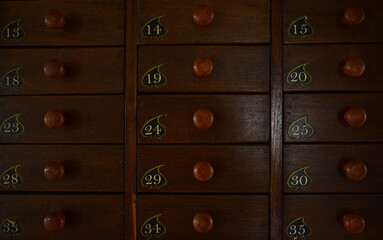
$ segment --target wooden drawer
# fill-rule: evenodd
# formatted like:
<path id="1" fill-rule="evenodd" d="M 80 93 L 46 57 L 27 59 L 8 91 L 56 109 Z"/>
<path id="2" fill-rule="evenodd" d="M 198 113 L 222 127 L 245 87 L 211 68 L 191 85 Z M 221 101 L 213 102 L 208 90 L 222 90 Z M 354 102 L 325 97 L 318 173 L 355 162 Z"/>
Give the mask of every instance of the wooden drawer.
<path id="1" fill-rule="evenodd" d="M 139 48 L 139 59 L 138 80 L 139 92 L 269 92 L 269 58 L 270 52 L 268 46 L 238 47 L 210 47 L 202 46 L 194 47 L 190 46 L 158 47 L 145 46 Z"/>
<path id="2" fill-rule="evenodd" d="M 284 130 L 285 142 L 383 142 L 383 115 L 381 110 L 383 105 L 383 94 L 364 94 L 361 93 L 357 94 L 286 94 L 285 97 Z M 362 126 L 363 120 L 366 120 Z M 349 119 L 347 123 L 346 118 Z"/>
<path id="3" fill-rule="evenodd" d="M 124 96 L 64 96 L 24 97 L 10 97 L 0 97 L 0 120 L 2 123 L 1 127 L 0 142 L 5 143 L 123 143 L 124 131 Z M 65 117 L 65 121 L 62 127 L 55 129 L 51 129 L 46 126 L 45 117 L 50 110 L 58 110 L 63 114 L 64 118 L 56 112 L 49 114 L 48 123 L 54 126 L 59 126 Z"/>
<path id="4" fill-rule="evenodd" d="M 209 0 L 183 1 L 171 0 L 140 0 L 138 3 L 138 44 L 191 44 L 206 43 L 210 44 L 221 43 L 264 43 L 269 42 L 269 1 L 265 0 L 254 1 Z"/>
<path id="5" fill-rule="evenodd" d="M 381 73 L 380 64 L 380 58 L 383 54 L 383 45 L 372 45 L 306 45 L 284 46 L 284 91 L 383 91 L 383 82 L 378 79 Z"/>
<path id="6" fill-rule="evenodd" d="M 110 192 L 124 192 L 124 149 L 122 145 L 57 145 L 53 146 L 41 145 L 2 145 L 0 153 L 0 172 L 1 178 L 0 191 L 38 191 L 61 192 L 65 191 Z"/>
<path id="7" fill-rule="evenodd" d="M 288 0 L 284 2 L 283 10 L 284 9 L 283 23 L 284 27 L 284 43 L 306 43 L 335 42 L 376 42 L 383 41 L 383 16 L 381 13 L 383 10 L 383 2 L 374 0 L 340 0 L 336 1 L 326 0 L 321 1 L 309 0 Z M 362 18 L 364 11 L 364 19 Z"/>
<path id="8" fill-rule="evenodd" d="M 152 96 L 146 96 L 139 96 L 138 101 L 138 143 L 142 144 L 161 143 L 215 143 L 219 142 L 223 143 L 238 142 L 267 142 L 269 139 L 269 95 L 243 95 L 239 96 L 229 95 L 194 95 Z M 204 129 L 196 128 L 197 125 Z M 210 122 L 210 127 L 206 128 L 209 124 Z M 196 123 L 193 122 L 195 117 Z"/>
<path id="9" fill-rule="evenodd" d="M 269 227 L 268 200 L 268 196 L 224 196 L 220 195 L 210 196 L 170 196 L 146 195 L 138 197 L 138 229 L 139 239 L 147 239 L 152 235 L 153 237 L 160 236 L 166 239 L 172 240 L 179 239 L 181 235 L 183 239 L 199 239 L 203 240 L 212 239 L 241 239 L 245 240 L 256 239 L 264 240 L 269 239 Z M 208 232 L 201 233 L 196 231 L 193 226 L 193 221 L 201 219 L 195 216 L 199 213 L 209 214 L 212 219 L 213 223 L 212 229 Z M 196 223 L 199 230 L 200 225 Z M 155 227 L 157 223 L 159 228 Z"/>
<path id="10" fill-rule="evenodd" d="M 88 94 L 101 93 L 124 93 L 124 58 L 124 50 L 121 48 L 93 48 L 83 49 L 71 48 L 73 49 L 64 48 L 62 49 L 12 49 L 0 50 L 0 54 L 4 60 L 0 66 L 1 83 L 0 94 L 3 95 L 47 94 L 71 94 L 84 93 Z"/>
<path id="11" fill-rule="evenodd" d="M 327 239 L 332 240 L 347 239 L 351 240 L 368 239 L 375 239 L 379 238 L 383 235 L 383 231 L 380 220 L 383 215 L 383 210 L 380 206 L 383 201 L 383 195 L 345 195 L 333 196 L 329 195 L 315 196 L 310 195 L 306 196 L 296 196 L 289 195 L 284 196 L 283 219 L 284 239 L 293 239 L 293 236 L 300 237 L 312 240 L 318 240 Z M 344 216 L 350 214 L 356 214 L 361 216 L 365 222 L 365 228 L 360 234 L 352 234 L 345 229 L 343 220 Z M 306 235 L 312 233 L 308 236 Z"/>
<path id="12" fill-rule="evenodd" d="M 269 146 L 264 145 L 252 146 L 200 146 L 138 146 L 138 172 L 139 186 L 138 190 L 141 192 L 207 192 L 264 193 L 269 191 Z"/>
<path id="13" fill-rule="evenodd" d="M 0 9 L 7 9 L 1 13 L 0 24 L 2 34 L 0 41 L 0 46 L 62 46 L 85 45 L 124 45 L 124 1 L 120 0 L 97 0 L 95 1 L 50 1 L 46 2 L 40 1 L 1 1 L 0 5 Z M 56 27 L 55 29 L 49 28 L 46 23 L 47 19 L 51 27 Z M 58 24 L 53 24 L 53 19 L 56 19 Z M 52 10 L 57 10 L 60 12 L 49 12 Z M 65 20 L 65 26 L 62 24 Z"/>
<path id="14" fill-rule="evenodd" d="M 95 194 L 93 195 L 0 195 L 0 218 L 2 225 L 2 236 L 8 236 L 4 232 L 8 233 L 11 231 L 17 232 L 9 235 L 10 239 L 35 239 L 48 240 L 53 238 L 58 240 L 71 239 L 85 240 L 120 239 L 124 239 L 124 195 L 105 195 Z M 63 229 L 57 232 L 49 232 L 45 229 L 44 220 L 47 215 L 54 212 L 61 213 L 65 215 L 66 220 Z M 53 222 L 56 219 L 52 218 Z M 22 229 L 22 232 L 18 231 Z"/>
<path id="15" fill-rule="evenodd" d="M 322 145 L 314 144 L 312 145 L 290 144 L 284 146 L 284 192 L 293 193 L 299 193 L 310 192 L 314 193 L 365 192 L 371 192 L 369 193 L 383 192 L 383 163 L 381 160 L 383 157 L 383 144 L 362 144 Z"/>

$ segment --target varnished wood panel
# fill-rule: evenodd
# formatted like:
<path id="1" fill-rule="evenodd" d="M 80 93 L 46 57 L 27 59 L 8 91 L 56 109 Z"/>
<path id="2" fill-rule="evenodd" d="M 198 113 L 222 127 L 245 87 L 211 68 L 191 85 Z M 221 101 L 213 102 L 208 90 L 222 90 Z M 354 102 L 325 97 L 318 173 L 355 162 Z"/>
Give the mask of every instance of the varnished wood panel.
<path id="1" fill-rule="evenodd" d="M 181 235 L 184 240 L 195 239 L 205 240 L 210 239 L 241 239 L 246 240 L 255 239 L 264 240 L 269 239 L 269 225 L 268 196 L 224 196 L 220 195 L 208 196 L 172 196 L 146 195 L 144 196 L 139 196 L 138 215 L 139 239 L 148 239 L 141 234 L 141 228 L 145 221 L 154 216 L 160 214 L 159 220 L 166 228 L 166 232 L 161 238 L 172 240 L 179 239 Z M 193 229 L 193 219 L 196 213 L 209 213 L 213 219 L 213 227 L 211 231 L 207 233 L 199 233 Z"/>

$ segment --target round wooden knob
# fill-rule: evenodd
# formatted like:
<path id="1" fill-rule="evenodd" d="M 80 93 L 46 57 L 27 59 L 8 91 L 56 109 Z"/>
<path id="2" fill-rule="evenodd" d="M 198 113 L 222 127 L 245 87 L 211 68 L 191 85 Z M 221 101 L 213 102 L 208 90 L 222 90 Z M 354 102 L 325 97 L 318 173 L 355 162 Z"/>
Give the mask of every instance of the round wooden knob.
<path id="1" fill-rule="evenodd" d="M 365 13 L 362 7 L 349 7 L 345 9 L 343 17 L 343 23 L 346 25 L 351 25 L 349 26 L 356 25 L 362 23 L 365 17 Z"/>
<path id="2" fill-rule="evenodd" d="M 343 217 L 343 221 L 345 229 L 349 232 L 353 234 L 357 234 L 362 232 L 364 230 L 365 226 L 365 222 L 363 218 L 360 215 L 356 214 L 348 214 Z"/>
<path id="3" fill-rule="evenodd" d="M 347 76 L 354 77 L 358 77 L 362 75 L 364 73 L 365 69 L 365 64 L 363 60 L 358 58 L 348 58 L 343 67 L 343 71 Z"/>
<path id="4" fill-rule="evenodd" d="M 214 117 L 212 112 L 206 109 L 200 109 L 196 111 L 195 112 L 193 116 L 193 122 L 196 127 L 200 129 L 206 129 L 210 127 L 213 123 L 214 121 Z"/>
<path id="5" fill-rule="evenodd" d="M 64 14 L 60 11 L 56 9 L 52 9 L 54 10 L 50 10 L 45 16 L 45 22 L 48 28 L 55 29 L 60 29 L 64 28 L 66 24 L 66 20 Z"/>
<path id="6" fill-rule="evenodd" d="M 353 127 L 358 127 L 362 126 L 366 122 L 367 116 L 366 112 L 361 108 L 360 108 L 352 107 L 354 108 L 350 108 L 345 112 L 344 117 L 344 118 L 349 125 Z"/>
<path id="7" fill-rule="evenodd" d="M 44 174 L 47 180 L 48 179 L 50 181 L 56 181 L 61 180 L 64 176 L 65 172 L 65 168 L 64 167 L 61 163 L 57 162 L 49 162 L 44 168 Z"/>
<path id="8" fill-rule="evenodd" d="M 202 233 L 206 233 L 210 231 L 213 227 L 213 219 L 210 214 L 204 213 L 199 213 L 194 216 L 193 223 L 194 229 L 198 232 Z"/>
<path id="9" fill-rule="evenodd" d="M 64 125 L 65 121 L 65 117 L 63 113 L 58 110 L 50 110 L 45 114 L 44 118 L 44 122 L 47 127 L 52 129 L 56 129 L 61 127 Z"/>
<path id="10" fill-rule="evenodd" d="M 60 78 L 64 76 L 66 72 L 65 68 L 61 61 L 60 61 L 56 59 L 52 59 L 50 60 L 44 64 L 44 73 L 48 78 L 55 79 Z"/>
<path id="11" fill-rule="evenodd" d="M 207 6 L 201 6 L 197 8 L 196 8 L 193 13 L 193 21 L 198 25 L 204 27 L 208 25 L 213 21 L 214 17 L 214 10 L 211 8 Z"/>
<path id="12" fill-rule="evenodd" d="M 54 212 L 46 215 L 44 219 L 44 226 L 47 231 L 52 232 L 56 232 L 61 231 L 64 227 L 66 221 L 66 217 L 64 214 L 56 212 Z"/>
<path id="13" fill-rule="evenodd" d="M 198 58 L 194 61 L 193 66 L 194 73 L 199 77 L 206 77 L 210 75 L 212 73 L 213 69 L 213 63 L 211 59 L 210 58 L 206 58 L 203 57 L 199 58 Z"/>
<path id="14" fill-rule="evenodd" d="M 363 162 L 359 160 L 351 160 L 344 165 L 344 170 L 347 177 L 352 180 L 356 181 L 360 181 L 364 179 L 367 173 L 367 167 L 364 162 Z"/>
<path id="15" fill-rule="evenodd" d="M 193 169 L 193 173 L 196 179 L 200 181 L 206 181 L 210 180 L 213 176 L 214 174 L 214 170 L 212 166 L 209 162 L 199 162 L 197 163 L 196 163 Z"/>

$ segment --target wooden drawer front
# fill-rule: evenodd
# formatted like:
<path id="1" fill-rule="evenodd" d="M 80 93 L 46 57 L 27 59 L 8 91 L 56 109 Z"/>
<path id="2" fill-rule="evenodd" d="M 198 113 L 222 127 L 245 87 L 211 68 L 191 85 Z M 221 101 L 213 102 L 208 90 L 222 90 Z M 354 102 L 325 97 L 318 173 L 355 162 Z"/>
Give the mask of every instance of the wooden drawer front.
<path id="1" fill-rule="evenodd" d="M 140 0 L 138 4 L 138 44 L 174 44 L 193 43 L 191 44 L 206 43 L 212 44 L 219 43 L 264 43 L 269 42 L 269 0 L 249 1 L 212 0 L 204 1 L 200 0 L 192 1 L 162 0 Z M 201 10 L 200 13 L 206 12 L 213 13 L 213 19 L 211 23 L 205 26 L 199 25 L 193 21 L 194 15 L 203 6 L 208 7 L 208 11 Z M 208 19 L 211 19 L 212 14 L 208 14 Z M 200 15 L 196 14 L 198 20 Z M 201 23 L 205 25 L 207 22 Z"/>
<path id="2" fill-rule="evenodd" d="M 124 45 L 124 1 L 118 0 L 104 0 L 102 1 L 63 1 L 59 2 L 55 1 L 46 2 L 26 1 L 2 1 L 0 4 L 0 9 L 7 9 L 7 11 L 3 11 L 0 20 L 0 25 L 2 33 L 2 38 L 0 38 L 0 46 L 60 46 L 83 45 Z M 65 18 L 65 27 L 57 29 L 49 28 L 46 23 L 46 15 L 52 10 L 59 10 Z M 55 14 L 54 16 L 58 17 L 61 15 Z"/>
<path id="3" fill-rule="evenodd" d="M 150 234 L 148 224 L 152 225 L 152 236 L 156 236 L 156 231 L 154 222 L 148 220 L 158 215 L 158 221 L 161 229 L 166 228 L 166 232 L 161 236 L 165 239 L 174 240 L 181 238 L 187 240 L 192 239 L 199 239 L 203 240 L 212 239 L 241 239 L 245 240 L 256 239 L 264 240 L 269 239 L 269 227 L 268 200 L 268 196 L 222 196 L 218 195 L 212 196 L 169 196 L 147 195 L 138 197 L 138 229 L 139 239 L 147 239 Z M 210 232 L 202 233 L 197 232 L 193 227 L 193 219 L 197 213 L 207 213 L 213 218 L 213 226 Z"/>
<path id="4" fill-rule="evenodd" d="M 0 54 L 4 60 L 0 65 L 1 84 L 0 91 L 1 95 L 49 94 L 106 93 L 123 93 L 124 89 L 124 73 L 123 68 L 124 58 L 124 50 L 121 48 L 97 48 L 81 49 L 75 48 L 71 49 L 66 48 L 62 49 L 12 49 L 0 50 Z M 59 68 L 63 66 L 63 70 Z"/>
<path id="5" fill-rule="evenodd" d="M 190 143 L 243 142 L 265 142 L 269 140 L 269 95 L 263 95 L 252 96 L 246 95 L 241 96 L 225 95 L 197 95 L 185 95 L 183 96 L 140 96 L 138 99 L 138 133 L 139 137 L 137 141 L 141 144 L 162 143 Z M 212 113 L 214 120 L 212 125 L 206 129 L 199 129 L 193 123 L 193 118 L 196 111 L 201 109 L 207 109 Z M 145 128 L 149 125 L 153 126 L 150 128 Z"/>
<path id="6" fill-rule="evenodd" d="M 123 96 L 45 96 L 43 97 L 0 97 L 0 121 L 2 122 L 0 138 L 0 142 L 7 143 L 123 143 L 124 129 L 124 100 Z M 46 113 L 51 110 L 57 110 L 63 113 L 65 119 L 65 123 L 61 128 L 55 129 L 51 129 L 46 126 L 44 119 Z"/>
<path id="7" fill-rule="evenodd" d="M 263 146 L 161 146 L 138 146 L 138 166 L 139 192 L 224 192 L 249 193 L 262 192 L 264 193 L 269 191 L 269 146 Z"/>
<path id="8" fill-rule="evenodd" d="M 283 18 L 284 32 L 284 43 L 304 43 L 313 42 L 317 43 L 324 42 L 374 42 L 383 41 L 383 16 L 381 13 L 383 10 L 383 2 L 374 0 L 339 0 L 335 1 L 327 0 L 320 1 L 310 0 L 289 0 L 284 2 L 284 14 Z M 364 10 L 364 19 L 360 24 L 354 23 L 356 25 L 348 25 L 343 22 L 344 16 L 349 16 L 349 10 L 355 13 L 356 11 L 351 9 L 346 9 L 350 7 L 361 8 L 358 12 L 360 12 L 359 16 L 363 16 L 362 13 Z"/>
<path id="9" fill-rule="evenodd" d="M 327 192 L 331 193 L 344 192 L 369 192 L 374 193 L 379 192 L 383 192 L 383 163 L 381 160 L 383 157 L 383 144 L 368 144 L 327 145 L 302 145 L 293 144 L 284 146 L 284 191 L 290 193 L 303 193 L 307 192 L 320 193 Z"/>
<path id="10" fill-rule="evenodd" d="M 110 192 L 124 192 L 124 178 L 123 161 L 124 151 L 123 146 L 113 145 L 108 146 L 102 145 L 94 146 L 96 145 L 57 145 L 53 146 L 29 145 L 2 145 L 0 153 L 0 168 L 1 180 L 0 191 L 54 191 L 58 192 L 67 191 Z M 14 179 L 12 182 L 12 175 Z"/>
<path id="11" fill-rule="evenodd" d="M 146 46 L 140 47 L 139 56 L 139 82 L 138 84 L 140 92 L 269 92 L 269 46 L 245 47 L 166 47 L 154 47 Z M 207 58 L 211 60 L 213 64 L 193 64 L 200 58 Z M 205 67 L 213 68 L 212 72 L 200 70 Z M 196 74 L 203 74 L 201 78 Z"/>
<path id="12" fill-rule="evenodd" d="M 383 82 L 378 79 L 381 73 L 380 58 L 383 54 L 383 45 L 315 45 L 317 46 L 308 45 L 290 46 L 284 46 L 284 90 L 287 91 L 383 91 Z M 351 67 L 361 69 L 351 73 L 347 70 Z M 364 65 L 364 71 L 362 70 Z"/>
<path id="13" fill-rule="evenodd" d="M 302 196 L 289 195 L 284 196 L 283 221 L 284 239 L 289 240 L 294 238 L 288 235 L 288 231 L 292 235 L 301 236 L 311 240 L 321 240 L 325 239 L 334 240 L 345 239 L 354 240 L 365 239 L 367 240 L 380 238 L 383 234 L 383 230 L 381 226 L 381 219 L 383 212 L 381 205 L 383 199 L 383 195 L 347 195 L 333 196 L 329 195 L 315 196 Z M 344 226 L 343 217 L 349 214 L 358 214 L 365 220 L 365 228 L 361 233 L 357 234 L 349 233 Z M 311 235 L 305 236 L 311 229 Z M 304 223 L 302 223 L 300 218 L 304 218 Z"/>
<path id="14" fill-rule="evenodd" d="M 285 126 L 285 142 L 383 142 L 383 115 L 381 110 L 383 105 L 383 94 L 309 94 L 305 95 L 295 94 L 287 94 L 285 97 Z M 363 126 L 353 127 L 345 121 L 345 116 L 350 108 L 360 108 L 364 110 L 367 118 Z"/>
<path id="15" fill-rule="evenodd" d="M 0 195 L 0 218 L 2 222 L 8 219 L 12 221 L 16 225 L 23 230 L 20 234 L 10 234 L 10 239 L 34 239 L 49 240 L 53 238 L 59 240 L 70 239 L 81 240 L 124 239 L 124 195 L 105 195 L 95 194 L 93 195 Z M 48 232 L 44 226 L 44 219 L 46 215 L 53 212 L 61 213 L 65 215 L 66 219 L 64 227 L 61 231 L 55 232 Z M 18 229 L 12 226 L 10 231 Z"/>

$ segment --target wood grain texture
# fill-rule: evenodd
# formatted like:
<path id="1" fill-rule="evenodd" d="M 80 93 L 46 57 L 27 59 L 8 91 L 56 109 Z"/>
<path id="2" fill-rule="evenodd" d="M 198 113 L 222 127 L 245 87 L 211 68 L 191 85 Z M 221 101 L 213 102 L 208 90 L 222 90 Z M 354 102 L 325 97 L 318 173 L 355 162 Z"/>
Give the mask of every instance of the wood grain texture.
<path id="1" fill-rule="evenodd" d="M 381 205 L 383 201 L 383 195 L 380 194 L 376 195 L 341 195 L 333 196 L 327 195 L 315 196 L 311 195 L 291 196 L 285 196 L 284 206 L 283 228 L 285 232 L 284 239 L 292 239 L 286 235 L 286 230 L 289 224 L 299 217 L 304 217 L 306 223 L 311 229 L 312 233 L 308 238 L 311 240 L 318 240 L 327 239 L 331 240 L 346 239 L 353 240 L 366 239 L 377 239 L 383 235 L 383 230 L 381 226 L 381 219 L 383 212 Z M 363 232 L 359 234 L 351 234 L 344 229 L 343 222 L 343 215 L 353 213 L 361 215 L 366 222 L 366 226 Z"/>
<path id="2" fill-rule="evenodd" d="M 138 85 L 139 87 L 139 92 L 269 92 L 269 80 L 270 76 L 269 67 L 269 56 L 270 48 L 267 46 L 239 46 L 235 47 L 225 46 L 217 46 L 213 47 L 201 46 L 162 46 L 160 47 L 144 46 L 139 49 Z M 167 79 L 166 84 L 160 88 L 154 88 L 146 87 L 142 84 L 142 80 L 148 70 L 159 65 L 163 65 L 159 70 Z M 214 69 L 210 75 L 202 78 L 197 76 L 193 71 L 193 62 L 200 57 L 210 58 L 214 65 Z"/>
<path id="3" fill-rule="evenodd" d="M 4 49 L 0 50 L 0 54 L 3 60 L 0 66 L 0 73 L 1 77 L 5 76 L 8 72 L 19 67 L 19 75 L 23 78 L 24 82 L 23 86 L 16 90 L 0 87 L 0 95 L 26 95 L 49 94 L 82 94 L 111 93 L 124 93 L 123 61 L 124 55 L 122 48 L 84 48 L 80 49 L 76 48 L 57 48 L 55 49 Z M 50 79 L 44 73 L 44 64 L 52 59 L 57 59 L 64 65 L 65 71 L 64 77 L 56 79 Z"/>
<path id="4" fill-rule="evenodd" d="M 256 2 L 248 0 L 242 1 L 220 0 L 207 0 L 183 1 L 181 5 L 179 1 L 173 0 L 140 0 L 138 4 L 138 44 L 189 44 L 244 43 L 264 43 L 269 42 L 269 1 L 265 0 L 256 1 Z M 168 30 L 166 35 L 160 39 L 153 38 L 149 39 L 142 35 L 142 30 L 145 24 L 154 18 L 163 16 L 160 21 L 164 27 Z M 206 5 L 210 7 L 214 10 L 214 19 L 207 27 L 202 27 L 193 22 L 193 14 L 194 10 L 202 5 Z"/>
<path id="5" fill-rule="evenodd" d="M 123 168 L 124 164 L 123 146 L 103 145 L 57 145 L 53 146 L 41 145 L 1 145 L 0 158 L 0 174 L 12 167 L 19 165 L 18 172 L 23 179 L 22 185 L 15 187 L 1 187 L 0 192 L 6 191 L 17 192 L 29 191 L 40 192 L 124 192 L 124 172 Z M 44 166 L 53 161 L 61 162 L 65 169 L 65 175 L 61 180 L 54 182 L 47 180 L 44 175 Z"/>
<path id="6" fill-rule="evenodd" d="M 285 120 L 284 127 L 285 142 L 379 142 L 383 141 L 383 130 L 382 126 L 383 120 L 383 114 L 381 110 L 383 103 L 383 94 L 361 94 L 308 94 L 304 95 L 296 94 L 285 94 L 285 109 L 284 116 Z M 298 119 L 307 115 L 307 121 L 315 131 L 310 138 L 300 138 L 298 139 L 288 136 L 288 130 L 291 124 Z M 367 121 L 362 127 L 352 127 L 347 124 L 343 116 L 349 107 L 359 107 L 364 109 L 367 114 Z"/>
<path id="7" fill-rule="evenodd" d="M 123 239 L 124 235 L 123 226 L 124 221 L 123 206 L 123 196 L 115 194 L 113 195 L 102 195 L 98 194 L 92 195 L 39 195 L 35 194 L 33 195 L 0 195 L 1 216 L 1 220 L 9 219 L 16 220 L 23 228 L 23 233 L 15 239 L 35 239 L 48 240 L 53 238 L 59 240 L 69 239 L 80 240 Z M 53 233 L 49 232 L 44 229 L 43 220 L 46 214 L 52 212 L 60 212 L 66 215 L 66 222 L 64 228 L 59 232 Z"/>
<path id="8" fill-rule="evenodd" d="M 147 195 L 145 196 L 139 196 L 138 214 L 138 226 L 140 231 L 143 224 L 146 220 L 158 214 L 163 214 L 159 217 L 159 221 L 166 227 L 166 232 L 162 238 L 172 240 L 182 238 L 186 240 L 193 239 L 207 240 L 208 239 L 241 239 L 246 240 L 255 239 L 264 240 L 269 239 L 269 225 L 268 196 L 224 196 L 220 195 L 210 196 L 193 196 L 189 195 L 183 196 L 173 196 Z M 193 227 L 193 219 L 196 213 L 207 213 L 212 216 L 214 223 L 212 230 L 210 232 L 202 234 L 196 231 Z M 138 239 L 146 239 L 140 232 Z"/>
<path id="9" fill-rule="evenodd" d="M 17 137 L 0 134 L 0 142 L 5 143 L 123 143 L 124 129 L 124 115 L 123 96 L 48 96 L 40 97 L 30 96 L 28 97 L 0 97 L 0 121 L 3 122 L 8 118 L 16 114 L 20 114 L 19 120 L 24 127 L 24 132 Z M 52 109 L 56 109 L 60 111 L 65 115 L 66 121 L 63 127 L 56 129 L 50 129 L 45 126 L 43 118 L 45 113 Z"/>
<path id="10" fill-rule="evenodd" d="M 200 145 L 196 146 L 138 146 L 138 188 L 140 192 L 208 192 L 245 193 L 265 193 L 269 191 L 269 148 L 267 145 L 243 146 L 207 146 Z M 160 172 L 165 176 L 167 181 L 166 185 L 158 189 L 145 187 L 141 182 L 146 172 L 151 169 L 161 165 L 165 165 L 160 168 Z M 193 168 L 200 161 L 209 162 L 214 170 L 213 176 L 210 180 L 202 182 L 197 180 L 193 174 Z"/>
<path id="11" fill-rule="evenodd" d="M 383 91 L 383 83 L 378 77 L 381 73 L 381 57 L 383 54 L 383 45 L 305 45 L 284 46 L 284 64 L 283 83 L 285 91 Z M 299 66 L 308 63 L 305 68 L 310 75 L 312 79 L 310 84 L 303 87 L 290 85 L 287 82 L 287 78 L 290 71 Z M 364 73 L 359 77 L 348 77 L 343 71 L 343 67 L 348 58 L 358 58 L 362 59 L 366 67 Z"/>
<path id="12" fill-rule="evenodd" d="M 284 2 L 283 28 L 284 30 L 284 43 L 309 43 L 332 42 L 378 42 L 383 41 L 383 16 L 381 13 L 383 10 L 383 5 L 382 1 L 370 0 L 361 1 L 357 0 L 343 0 L 333 1 L 329 0 L 319 1 L 312 0 L 308 1 L 304 0 L 288 0 Z M 313 29 L 313 34 L 304 38 L 300 38 L 294 39 L 288 35 L 288 30 L 291 23 L 303 16 L 307 16 L 308 22 Z M 356 6 L 361 7 L 364 9 L 366 16 L 364 20 L 361 24 L 353 26 L 348 26 L 343 23 L 342 20 L 345 9 L 351 6 Z"/>
<path id="13" fill-rule="evenodd" d="M 211 143 L 258 142 L 267 142 L 269 139 L 269 131 L 270 127 L 269 116 L 269 97 L 265 95 L 252 96 L 248 95 L 237 96 L 233 95 L 187 95 L 181 96 L 139 96 L 138 101 L 138 141 L 140 144 L 161 143 Z M 159 115 L 165 115 L 160 119 L 160 123 L 166 128 L 166 134 L 160 140 L 156 138 L 144 138 L 141 134 L 141 129 L 147 121 Z M 195 111 L 202 108 L 210 110 L 214 115 L 214 123 L 209 129 L 199 129 L 194 126 L 193 121 L 193 115 Z"/>
<path id="14" fill-rule="evenodd" d="M 25 33 L 24 38 L 14 41 L 0 39 L 0 46 L 72 46 L 76 45 L 80 46 L 89 45 L 87 46 L 106 45 L 118 45 L 122 46 L 124 43 L 124 1 L 120 0 L 114 0 L 110 1 L 54 1 L 2 1 L 0 4 L 0 9 L 8 9 L 1 14 L 0 23 L 1 28 L 16 20 L 21 19 L 20 24 Z M 66 26 L 62 29 L 49 29 L 46 25 L 44 21 L 45 14 L 51 9 L 58 9 L 64 14 L 66 21 Z"/>

